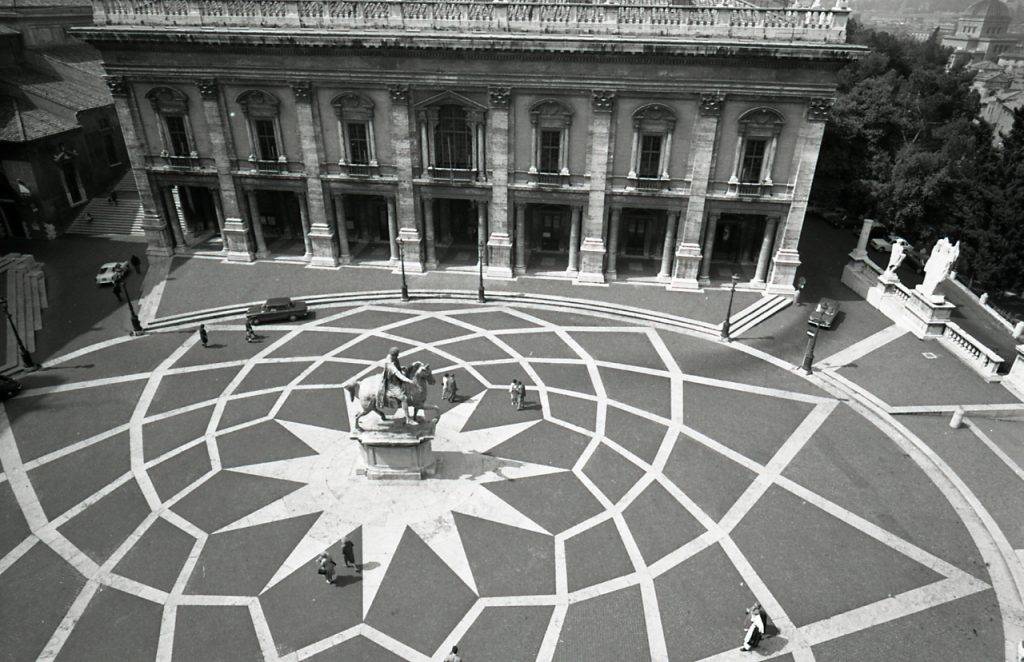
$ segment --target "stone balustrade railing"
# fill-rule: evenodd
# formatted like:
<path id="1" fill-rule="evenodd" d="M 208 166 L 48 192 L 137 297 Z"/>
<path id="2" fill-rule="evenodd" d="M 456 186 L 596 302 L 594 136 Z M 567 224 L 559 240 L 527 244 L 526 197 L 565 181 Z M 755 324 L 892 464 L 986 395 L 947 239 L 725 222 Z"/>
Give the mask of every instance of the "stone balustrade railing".
<path id="1" fill-rule="evenodd" d="M 995 378 L 1003 363 L 1003 359 L 954 322 L 947 320 L 941 337 L 943 344 L 959 354 L 973 368 L 985 377 Z"/>
<path id="2" fill-rule="evenodd" d="M 617 1 L 607 3 L 542 0 L 259 0 L 93 0 L 94 20 L 98 26 L 269 27 L 318 29 L 484 33 L 532 33 L 578 35 L 613 35 L 633 37 L 701 37 L 725 39 L 845 43 L 849 10 L 843 3 L 832 9 L 810 8 L 771 8 L 687 5 L 688 0 L 646 0 L 642 3 Z"/>

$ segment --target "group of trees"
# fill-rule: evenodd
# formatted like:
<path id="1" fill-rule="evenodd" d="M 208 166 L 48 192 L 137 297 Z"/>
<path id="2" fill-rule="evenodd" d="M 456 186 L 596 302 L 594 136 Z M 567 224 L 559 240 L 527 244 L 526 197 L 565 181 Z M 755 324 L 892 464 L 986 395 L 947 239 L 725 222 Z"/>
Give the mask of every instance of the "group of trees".
<path id="1" fill-rule="evenodd" d="M 1004 139 L 1002 149 L 994 146 L 991 126 L 978 118 L 979 98 L 971 88 L 971 71 L 945 72 L 949 51 L 941 46 L 938 30 L 923 44 L 906 37 L 861 28 L 853 23 L 849 40 L 870 47 L 869 54 L 841 70 L 837 102 L 826 130 L 811 200 L 819 207 L 836 210 L 852 219 L 874 217 L 915 246 L 926 249 L 943 236 L 962 241 L 957 270 L 980 287 L 994 291 L 1024 291 L 1024 269 L 1020 268 L 1024 250 L 1024 113 L 1018 113 L 1012 133 Z"/>

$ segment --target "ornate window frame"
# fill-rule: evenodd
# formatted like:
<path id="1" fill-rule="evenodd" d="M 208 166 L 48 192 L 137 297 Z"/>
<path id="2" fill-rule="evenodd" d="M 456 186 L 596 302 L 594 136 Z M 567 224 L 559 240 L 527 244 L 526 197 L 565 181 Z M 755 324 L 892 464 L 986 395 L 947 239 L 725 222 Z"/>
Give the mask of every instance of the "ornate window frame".
<path id="1" fill-rule="evenodd" d="M 675 111 L 666 105 L 658 103 L 641 105 L 632 114 L 633 133 L 629 166 L 627 177 L 627 188 L 641 188 L 641 179 L 647 184 L 655 184 L 658 189 L 670 181 L 669 170 L 674 132 L 677 119 Z M 656 135 L 661 137 L 661 151 L 657 178 L 641 178 L 638 174 L 640 167 L 640 144 L 644 136 Z"/>
<path id="2" fill-rule="evenodd" d="M 241 107 L 246 119 L 246 125 L 250 148 L 248 162 L 265 161 L 259 151 L 256 136 L 255 120 L 271 120 L 273 123 L 275 139 L 278 153 L 277 162 L 286 163 L 287 159 L 284 149 L 284 144 L 280 124 L 280 101 L 274 94 L 256 89 L 251 89 L 243 92 L 236 98 L 236 103 Z"/>
<path id="3" fill-rule="evenodd" d="M 160 156 L 164 158 L 198 158 L 195 140 L 189 113 L 189 99 L 186 94 L 177 89 L 165 86 L 151 88 L 145 95 L 158 119 L 157 123 L 162 147 Z M 187 154 L 174 154 L 170 128 L 167 121 L 171 117 L 178 117 L 182 119 L 186 135 L 187 147 Z"/>
<path id="4" fill-rule="evenodd" d="M 450 91 L 445 91 L 418 103 L 416 116 L 419 127 L 421 164 L 423 177 L 456 180 L 482 181 L 486 179 L 485 126 L 487 107 L 468 98 Z M 465 111 L 467 125 L 470 135 L 470 169 L 442 168 L 437 165 L 435 138 L 438 126 L 440 107 L 452 105 L 459 106 Z"/>
<path id="5" fill-rule="evenodd" d="M 532 147 L 529 174 L 538 177 L 556 175 L 560 178 L 568 177 L 570 173 L 568 166 L 568 150 L 573 114 L 572 109 L 565 103 L 556 99 L 546 98 L 537 101 L 530 106 L 529 113 L 531 128 L 531 143 Z M 557 173 L 540 171 L 542 134 L 546 130 L 556 130 L 560 132 L 558 167 Z"/>
<path id="6" fill-rule="evenodd" d="M 373 101 L 363 95 L 353 92 L 344 92 L 332 98 L 331 103 L 336 115 L 340 154 L 338 165 L 343 168 L 347 168 L 350 173 L 371 168 L 377 168 L 379 164 L 377 160 L 374 115 L 375 107 Z M 368 144 L 368 163 L 353 163 L 348 124 L 361 124 L 365 125 Z"/>
<path id="7" fill-rule="evenodd" d="M 729 180 L 730 193 L 737 194 L 744 192 L 745 187 L 758 186 L 756 194 L 761 194 L 763 186 L 770 194 L 773 183 L 772 175 L 775 163 L 779 138 L 785 125 L 785 118 L 778 110 L 768 107 L 757 107 L 744 112 L 738 120 L 739 127 L 735 149 L 732 173 Z M 760 174 L 757 182 L 741 182 L 739 176 L 747 145 L 750 139 L 768 140 L 764 157 L 762 161 Z"/>

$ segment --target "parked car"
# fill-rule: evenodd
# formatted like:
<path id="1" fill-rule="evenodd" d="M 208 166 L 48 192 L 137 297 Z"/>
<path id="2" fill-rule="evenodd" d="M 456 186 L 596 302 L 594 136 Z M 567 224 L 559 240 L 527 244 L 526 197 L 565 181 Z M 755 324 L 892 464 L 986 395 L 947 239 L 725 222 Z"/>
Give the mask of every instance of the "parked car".
<path id="1" fill-rule="evenodd" d="M 310 312 L 306 303 L 302 301 L 294 301 L 286 297 L 268 299 L 262 304 L 250 307 L 246 314 L 247 320 L 254 325 L 262 323 L 283 320 L 294 321 L 298 319 L 308 317 Z"/>
<path id="2" fill-rule="evenodd" d="M 126 260 L 121 262 L 112 262 L 104 263 L 100 268 L 95 279 L 97 285 L 112 284 L 120 277 L 120 275 L 127 272 L 129 264 Z"/>
<path id="3" fill-rule="evenodd" d="M 11 378 L 1 375 L 0 376 L 0 401 L 9 399 L 18 393 L 22 388 L 21 383 Z"/>
<path id="4" fill-rule="evenodd" d="M 878 237 L 871 239 L 869 243 L 870 247 L 877 251 L 887 253 L 891 252 L 893 244 L 889 237 Z"/>
<path id="5" fill-rule="evenodd" d="M 811 314 L 808 320 L 809 324 L 822 328 L 831 328 L 840 308 L 839 304 L 836 300 L 828 298 L 822 298 L 819 302 Z"/>

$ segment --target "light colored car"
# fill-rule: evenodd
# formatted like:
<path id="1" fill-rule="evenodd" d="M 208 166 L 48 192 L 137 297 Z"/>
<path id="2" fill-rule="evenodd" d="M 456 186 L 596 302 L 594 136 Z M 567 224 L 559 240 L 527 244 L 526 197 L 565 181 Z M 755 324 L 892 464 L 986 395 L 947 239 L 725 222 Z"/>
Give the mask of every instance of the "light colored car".
<path id="1" fill-rule="evenodd" d="M 831 328 L 840 308 L 839 304 L 836 300 L 829 298 L 822 298 L 809 317 L 808 324 L 827 329 Z"/>
<path id="2" fill-rule="evenodd" d="M 302 301 L 294 301 L 289 298 L 283 297 L 267 299 L 263 304 L 250 307 L 246 314 L 247 320 L 254 325 L 262 323 L 284 320 L 294 321 L 301 318 L 307 318 L 310 314 L 307 304 Z"/>
<path id="3" fill-rule="evenodd" d="M 886 237 L 877 237 L 870 240 L 869 244 L 871 248 L 877 251 L 887 253 L 891 251 L 893 243 Z"/>
<path id="4" fill-rule="evenodd" d="M 96 276 L 95 281 L 97 285 L 112 284 L 116 281 L 121 274 L 127 272 L 129 264 L 126 260 L 122 262 L 109 262 L 102 265 L 99 270 Z"/>

